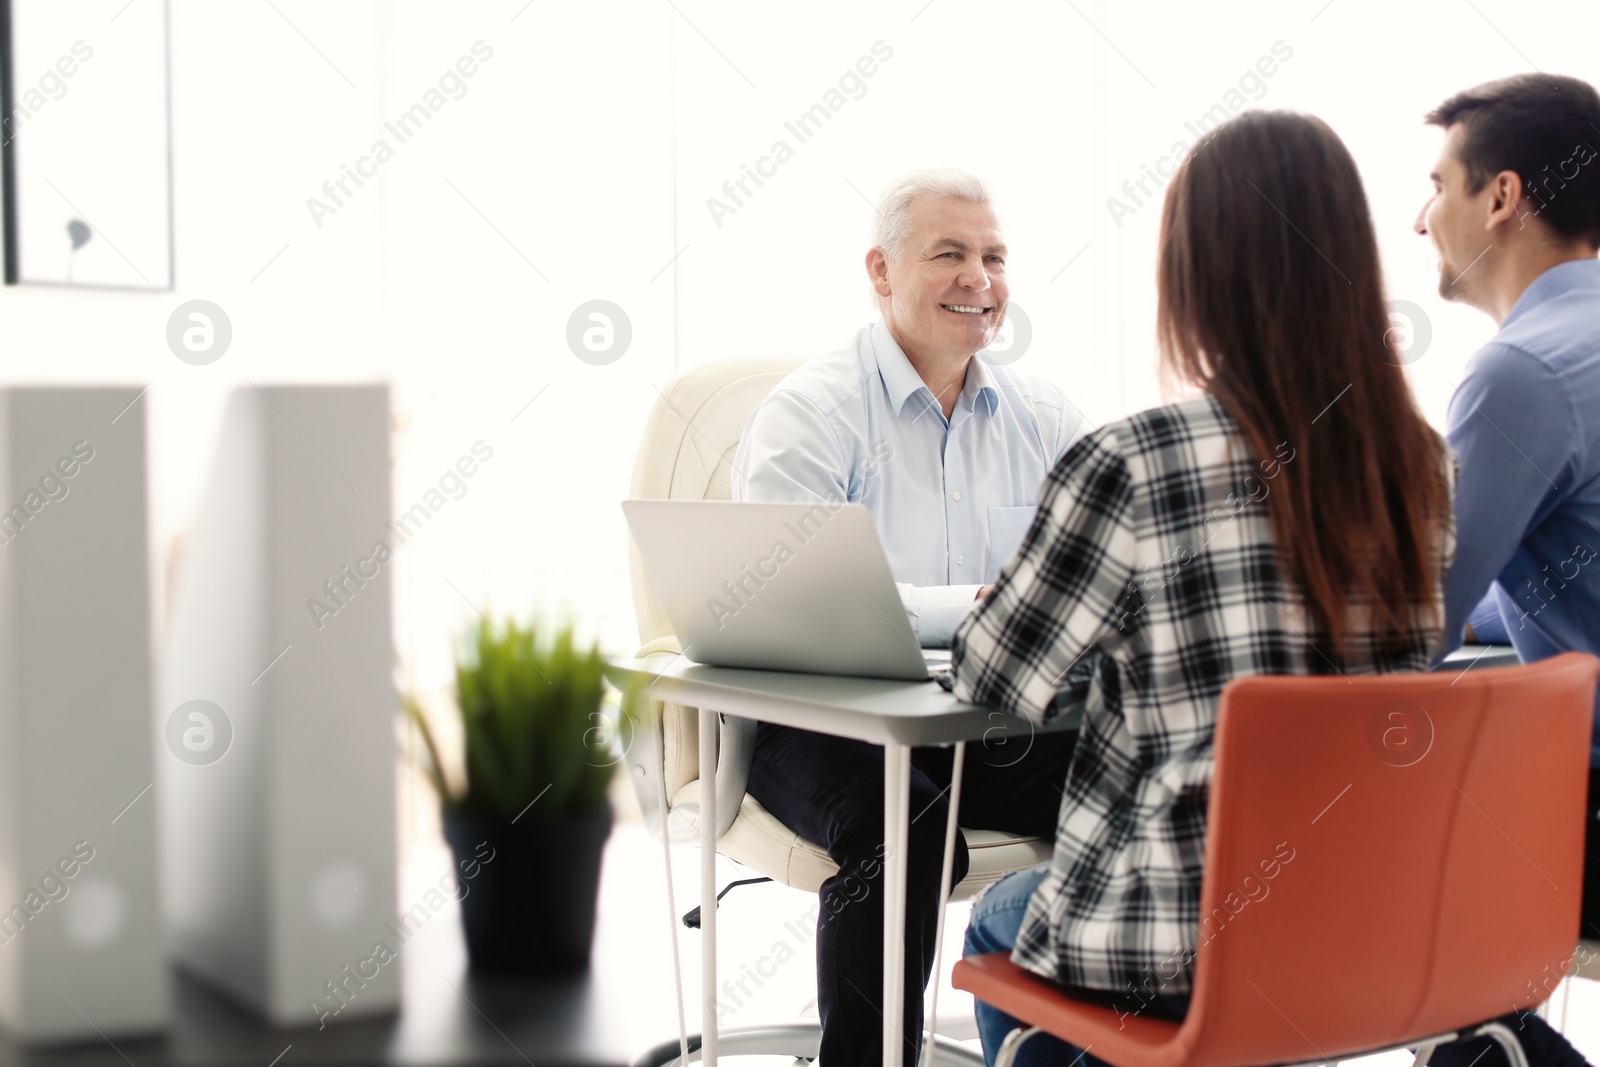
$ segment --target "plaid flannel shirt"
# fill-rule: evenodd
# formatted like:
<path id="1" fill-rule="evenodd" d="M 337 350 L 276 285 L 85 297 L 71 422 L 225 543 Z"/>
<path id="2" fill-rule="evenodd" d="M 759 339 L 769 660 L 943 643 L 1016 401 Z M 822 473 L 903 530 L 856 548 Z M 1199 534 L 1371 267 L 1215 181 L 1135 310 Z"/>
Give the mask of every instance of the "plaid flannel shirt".
<path id="1" fill-rule="evenodd" d="M 1258 674 L 1358 674 L 1425 670 L 1443 627 L 1415 621 L 1409 633 L 1385 640 L 1366 626 L 1371 612 L 1355 606 L 1342 658 L 1322 634 L 1312 634 L 1301 593 L 1281 569 L 1265 499 L 1289 478 L 1314 476 L 1296 469 L 1293 441 L 1283 443 L 1272 458 L 1257 459 L 1241 429 L 1214 398 L 1204 396 L 1137 414 L 1085 436 L 1059 460 L 1043 485 L 1038 513 L 1019 551 L 1004 567 L 991 594 L 964 622 L 953 641 L 954 691 L 959 698 L 1044 722 L 1072 704 L 1083 703 L 1084 721 L 1065 784 L 1051 871 L 1030 901 L 1012 958 L 1021 966 L 1054 980 L 1100 990 L 1190 991 L 1197 936 L 1213 736 L 1222 688 L 1232 678 Z M 1453 528 L 1440 537 L 1441 581 L 1432 605 L 1442 621 L 1442 571 L 1453 550 Z"/>

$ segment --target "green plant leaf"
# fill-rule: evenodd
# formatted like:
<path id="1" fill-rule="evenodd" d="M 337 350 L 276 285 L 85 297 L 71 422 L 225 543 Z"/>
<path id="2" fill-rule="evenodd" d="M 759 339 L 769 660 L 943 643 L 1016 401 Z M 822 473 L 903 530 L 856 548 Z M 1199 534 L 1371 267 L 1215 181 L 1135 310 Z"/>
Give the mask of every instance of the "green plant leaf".
<path id="1" fill-rule="evenodd" d="M 449 807 L 453 801 L 444 778 L 438 747 L 430 725 L 414 695 L 408 694 L 404 698 L 404 707 L 408 718 L 419 731 L 424 747 L 423 773 L 427 776 L 444 806 Z"/>
<path id="2" fill-rule="evenodd" d="M 456 665 L 456 693 L 465 742 L 466 789 L 458 805 L 481 816 L 510 819 L 522 816 L 538 821 L 591 813 L 605 806 L 607 790 L 615 771 L 617 737 L 630 713 L 626 707 L 610 717 L 602 710 L 606 694 L 605 661 L 597 646 L 579 652 L 572 624 L 555 625 L 547 635 L 539 625 L 497 624 L 484 617 L 462 641 Z M 424 722 L 425 742 L 434 772 L 440 767 L 436 748 Z M 429 774 L 444 798 L 442 775 Z"/>

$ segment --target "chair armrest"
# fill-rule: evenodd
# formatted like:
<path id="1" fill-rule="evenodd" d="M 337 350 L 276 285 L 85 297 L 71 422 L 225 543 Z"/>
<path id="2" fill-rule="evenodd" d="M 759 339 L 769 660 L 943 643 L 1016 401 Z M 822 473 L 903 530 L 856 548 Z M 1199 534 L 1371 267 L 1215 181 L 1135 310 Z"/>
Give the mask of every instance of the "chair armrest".
<path id="1" fill-rule="evenodd" d="M 718 817 L 714 839 L 726 833 L 737 817 L 745 794 L 753 758 L 757 727 L 757 721 L 718 715 L 718 757 L 715 790 Z M 658 835 L 670 826 L 671 800 L 666 791 L 666 752 L 660 713 L 640 728 L 629 751 L 627 765 L 645 824 L 652 834 Z M 668 636 L 647 643 L 636 655 L 640 658 L 667 653 L 681 654 L 675 638 Z M 677 805 L 698 826 L 698 803 Z M 674 833 L 674 839 L 689 840 L 695 833 Z M 660 710 L 661 702 L 652 702 Z"/>
<path id="2" fill-rule="evenodd" d="M 714 835 L 719 839 L 731 827 L 738 814 L 747 789 L 749 775 L 752 764 L 758 723 L 754 720 L 719 715 L 721 721 L 715 794 L 716 798 L 717 822 Z"/>
<path id="3" fill-rule="evenodd" d="M 719 839 L 727 832 L 739 815 L 753 759 L 757 722 L 753 720 L 718 715 L 714 718 L 718 729 L 718 762 L 714 789 L 717 817 L 713 840 Z M 697 800 L 678 803 L 672 810 L 681 812 L 688 818 L 691 829 L 675 834 L 675 840 L 691 840 L 700 834 L 700 805 Z"/>
<path id="4" fill-rule="evenodd" d="M 665 790 L 665 752 L 660 702 L 651 701 L 655 711 L 637 722 L 624 759 L 627 776 L 634 789 L 644 825 L 651 834 L 658 837 L 664 832 L 670 801 Z"/>
<path id="5" fill-rule="evenodd" d="M 652 700 L 644 704 L 648 711 L 640 716 L 625 754 L 624 765 L 638 802 L 643 822 L 650 833 L 657 837 L 666 832 L 670 801 L 666 787 L 666 750 L 663 729 L 663 703 Z M 654 655 L 680 652 L 675 637 L 669 636 L 649 642 L 635 653 L 638 659 Z"/>

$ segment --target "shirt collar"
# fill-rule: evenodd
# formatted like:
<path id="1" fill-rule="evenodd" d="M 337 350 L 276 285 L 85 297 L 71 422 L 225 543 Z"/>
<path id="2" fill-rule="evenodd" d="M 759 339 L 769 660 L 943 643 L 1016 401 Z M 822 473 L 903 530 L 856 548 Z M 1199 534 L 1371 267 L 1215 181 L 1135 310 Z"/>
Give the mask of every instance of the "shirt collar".
<path id="1" fill-rule="evenodd" d="M 986 403 L 988 414 L 993 415 L 998 407 L 998 385 L 990 365 L 979 355 L 975 355 L 969 362 L 963 392 L 975 406 L 978 399 L 982 399 Z"/>
<path id="2" fill-rule="evenodd" d="M 882 320 L 878 320 L 872 326 L 872 341 L 879 371 L 885 386 L 891 407 L 897 414 L 903 411 L 906 402 L 920 390 L 925 391 L 931 400 L 932 393 Z M 998 406 L 998 384 L 988 364 L 976 355 L 969 363 L 962 395 L 974 406 L 979 398 L 984 399 L 989 415 L 994 414 Z"/>
<path id="3" fill-rule="evenodd" d="M 1502 324 L 1502 329 L 1511 325 L 1514 320 L 1541 304 L 1579 288 L 1600 288 L 1600 259 L 1584 258 L 1563 263 L 1549 269 L 1533 281 L 1518 299 Z"/>

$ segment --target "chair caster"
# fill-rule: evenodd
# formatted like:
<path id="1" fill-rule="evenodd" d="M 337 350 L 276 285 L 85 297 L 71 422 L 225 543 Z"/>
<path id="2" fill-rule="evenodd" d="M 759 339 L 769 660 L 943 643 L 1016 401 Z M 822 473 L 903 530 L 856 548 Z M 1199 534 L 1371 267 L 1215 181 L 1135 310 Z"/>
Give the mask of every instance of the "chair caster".
<path id="1" fill-rule="evenodd" d="M 665 1067 L 678 1061 L 682 1051 L 679 1040 L 671 1040 L 652 1047 L 640 1055 L 632 1062 L 631 1067 Z M 701 1037 L 697 1034 L 690 1034 L 688 1038 L 688 1049 L 691 1062 L 698 1060 L 698 1053 L 701 1047 Z"/>

